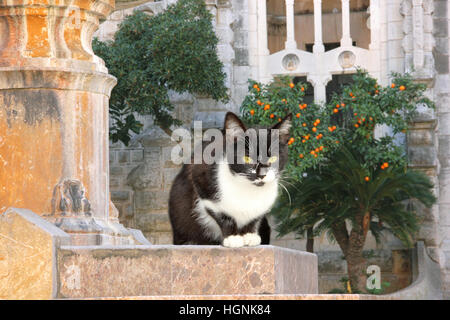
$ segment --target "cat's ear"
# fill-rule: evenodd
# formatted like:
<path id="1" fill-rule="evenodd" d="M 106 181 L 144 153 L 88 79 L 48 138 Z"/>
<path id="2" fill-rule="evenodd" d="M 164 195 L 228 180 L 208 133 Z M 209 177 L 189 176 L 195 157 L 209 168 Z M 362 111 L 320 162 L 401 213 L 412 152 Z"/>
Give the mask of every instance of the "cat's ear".
<path id="1" fill-rule="evenodd" d="M 279 130 L 279 138 L 281 143 L 287 143 L 289 138 L 290 138 L 290 134 L 289 132 L 292 125 L 292 113 L 289 113 L 288 115 L 279 122 L 272 127 L 272 129 L 276 129 Z"/>
<path id="2" fill-rule="evenodd" d="M 227 135 L 233 136 L 237 136 L 240 135 L 246 131 L 246 127 L 245 126 L 239 118 L 238 116 L 231 112 L 227 112 L 224 123 L 224 129 Z"/>

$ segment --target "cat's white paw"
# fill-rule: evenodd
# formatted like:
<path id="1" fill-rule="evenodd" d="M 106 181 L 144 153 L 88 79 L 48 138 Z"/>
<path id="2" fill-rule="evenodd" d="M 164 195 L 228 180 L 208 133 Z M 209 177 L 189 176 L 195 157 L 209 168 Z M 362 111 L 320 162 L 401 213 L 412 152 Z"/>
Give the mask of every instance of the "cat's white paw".
<path id="1" fill-rule="evenodd" d="M 243 241 L 245 246 L 256 246 L 261 244 L 261 237 L 256 233 L 246 233 L 243 237 Z"/>
<path id="2" fill-rule="evenodd" d="M 226 237 L 223 241 L 223 246 L 232 248 L 236 248 L 243 247 L 244 245 L 244 239 L 242 236 L 238 235 L 233 235 Z"/>

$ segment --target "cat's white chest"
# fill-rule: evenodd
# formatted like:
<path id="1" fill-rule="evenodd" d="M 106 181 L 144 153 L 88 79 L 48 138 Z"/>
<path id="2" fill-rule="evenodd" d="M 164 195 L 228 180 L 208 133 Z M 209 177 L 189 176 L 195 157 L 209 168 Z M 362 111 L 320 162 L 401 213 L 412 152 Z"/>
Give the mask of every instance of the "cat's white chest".
<path id="1" fill-rule="evenodd" d="M 217 175 L 218 187 L 218 201 L 210 201 L 204 202 L 205 206 L 216 212 L 222 212 L 234 218 L 238 227 L 242 227 L 254 219 L 259 217 L 268 212 L 273 205 L 276 199 L 278 191 L 278 186 L 277 179 L 273 179 L 262 186 L 256 186 L 244 177 L 232 174 L 227 164 L 219 164 Z"/>

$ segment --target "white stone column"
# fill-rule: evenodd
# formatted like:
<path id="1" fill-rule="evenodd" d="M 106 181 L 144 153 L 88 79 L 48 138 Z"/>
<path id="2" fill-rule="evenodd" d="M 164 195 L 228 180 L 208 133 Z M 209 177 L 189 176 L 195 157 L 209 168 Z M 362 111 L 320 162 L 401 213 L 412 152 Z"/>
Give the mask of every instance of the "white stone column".
<path id="1" fill-rule="evenodd" d="M 257 0 L 258 24 L 258 54 L 259 60 L 259 75 L 258 80 L 262 82 L 267 82 L 270 80 L 270 76 L 268 73 L 268 59 L 269 51 L 268 47 L 267 26 L 267 19 L 266 0 Z"/>
<path id="2" fill-rule="evenodd" d="M 371 50 L 379 50 L 380 38 L 380 15 L 379 0 L 370 0 L 370 24 L 371 42 L 369 46 L 370 51 Z"/>
<path id="3" fill-rule="evenodd" d="M 286 32 L 287 36 L 285 44 L 285 49 L 296 49 L 297 45 L 295 40 L 294 19 L 294 0 L 285 0 L 286 8 Z"/>
<path id="4" fill-rule="evenodd" d="M 412 30 L 413 40 L 415 44 L 413 47 L 413 65 L 415 70 L 421 70 L 424 65 L 424 52 L 423 48 L 424 42 L 423 17 L 423 0 L 412 0 Z"/>
<path id="5" fill-rule="evenodd" d="M 321 53 L 325 51 L 322 38 L 322 0 L 314 0 L 314 30 L 315 34 L 313 50 L 314 53 Z"/>
<path id="6" fill-rule="evenodd" d="M 322 104 L 322 103 L 326 102 L 326 84 L 331 80 L 330 75 L 319 74 L 317 75 L 311 75 L 307 77 L 307 81 L 309 82 L 313 85 L 314 89 L 314 102 L 318 104 Z"/>
<path id="7" fill-rule="evenodd" d="M 342 4 L 342 33 L 341 46 L 351 46 L 352 44 L 352 40 L 350 34 L 350 8 L 349 4 L 350 0 L 341 0 Z"/>
<path id="8" fill-rule="evenodd" d="M 257 1 L 248 1 L 248 18 L 249 22 L 248 23 L 249 27 L 248 36 L 248 43 L 249 59 L 250 73 L 249 75 L 251 79 L 258 79 L 258 20 Z"/>

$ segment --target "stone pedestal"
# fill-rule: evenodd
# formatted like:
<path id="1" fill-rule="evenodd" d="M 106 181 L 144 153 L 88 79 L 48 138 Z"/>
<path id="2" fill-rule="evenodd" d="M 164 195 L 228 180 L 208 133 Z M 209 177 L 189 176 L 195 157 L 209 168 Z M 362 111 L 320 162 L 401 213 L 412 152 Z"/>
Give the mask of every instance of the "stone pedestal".
<path id="1" fill-rule="evenodd" d="M 102 60 L 94 55 L 91 46 L 92 33 L 98 28 L 99 19 L 105 19 L 114 7 L 114 0 L 47 1 L 43 0 L 31 1 L 14 0 L 0 2 L 0 167 L 0 213 L 11 207 L 27 208 L 51 221 L 70 233 L 83 235 L 75 237 L 80 243 L 99 244 L 104 242 L 121 243 L 134 243 L 129 234 L 118 222 L 117 211 L 110 203 L 109 188 L 108 133 L 108 100 L 116 79 L 108 74 Z M 125 240 L 119 240 L 116 236 L 125 236 Z"/>
<path id="2" fill-rule="evenodd" d="M 233 249 L 217 246 L 189 246 L 155 245 L 153 246 L 134 246 L 115 248 L 88 248 L 63 246 L 57 251 L 58 287 L 58 298 L 138 296 L 185 295 L 274 294 L 295 294 L 318 293 L 317 255 L 273 246 L 262 246 Z"/>

